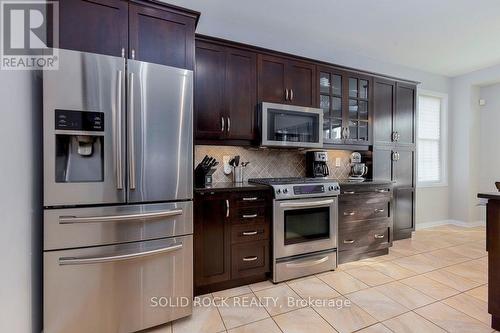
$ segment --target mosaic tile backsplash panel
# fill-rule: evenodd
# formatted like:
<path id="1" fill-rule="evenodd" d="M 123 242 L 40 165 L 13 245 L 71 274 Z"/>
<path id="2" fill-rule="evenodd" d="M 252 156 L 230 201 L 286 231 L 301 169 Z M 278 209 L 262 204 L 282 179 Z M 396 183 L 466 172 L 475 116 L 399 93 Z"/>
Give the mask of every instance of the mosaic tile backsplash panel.
<path id="1" fill-rule="evenodd" d="M 304 177 L 306 172 L 305 165 L 305 151 L 269 149 L 253 149 L 231 146 L 211 146 L 199 145 L 195 147 L 195 166 L 207 155 L 214 157 L 219 163 L 217 170 L 213 175 L 213 182 L 232 182 L 232 174 L 226 175 L 223 170 L 223 156 L 240 156 L 240 162 L 250 162 L 244 170 L 244 181 L 250 178 L 289 177 Z M 328 164 L 330 171 L 330 177 L 341 179 L 349 177 L 350 169 L 350 157 L 351 151 L 337 150 L 328 150 Z M 336 168 L 335 164 L 336 158 L 341 158 L 341 166 Z"/>

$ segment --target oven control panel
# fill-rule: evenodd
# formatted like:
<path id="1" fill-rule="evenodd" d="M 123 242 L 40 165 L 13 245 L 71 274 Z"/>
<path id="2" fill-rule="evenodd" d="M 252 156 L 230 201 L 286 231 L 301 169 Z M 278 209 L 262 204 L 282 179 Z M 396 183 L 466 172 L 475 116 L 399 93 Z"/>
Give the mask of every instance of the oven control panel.
<path id="1" fill-rule="evenodd" d="M 301 198 L 314 197 L 335 196 L 340 194 L 340 187 L 338 183 L 327 182 L 329 183 L 307 184 L 295 184 L 277 185 L 273 185 L 275 199 L 290 199 Z"/>

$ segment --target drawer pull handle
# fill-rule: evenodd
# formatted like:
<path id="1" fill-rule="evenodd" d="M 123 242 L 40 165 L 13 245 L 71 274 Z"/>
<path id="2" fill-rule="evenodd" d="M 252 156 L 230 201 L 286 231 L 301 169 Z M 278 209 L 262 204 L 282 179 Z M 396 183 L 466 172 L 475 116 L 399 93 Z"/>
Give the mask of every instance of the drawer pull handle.
<path id="1" fill-rule="evenodd" d="M 251 236 L 256 235 L 259 233 L 256 231 L 251 231 L 247 232 L 242 232 L 242 235 L 245 236 Z"/>
<path id="2" fill-rule="evenodd" d="M 375 209 L 375 212 L 378 213 L 382 213 L 386 210 L 384 209 Z"/>
<path id="3" fill-rule="evenodd" d="M 290 263 L 286 264 L 286 267 L 293 268 L 304 268 L 313 266 L 321 264 L 329 260 L 329 258 L 331 257 L 327 256 L 320 259 L 312 261 L 307 261 L 296 263 Z"/>
<path id="4" fill-rule="evenodd" d="M 390 191 L 387 189 L 378 189 L 374 192 L 383 193 L 387 193 Z"/>
<path id="5" fill-rule="evenodd" d="M 376 239 L 381 239 L 385 238 L 385 235 L 383 234 L 375 234 L 374 237 Z"/>
<path id="6" fill-rule="evenodd" d="M 249 215 L 242 215 L 242 217 L 246 219 L 249 218 L 255 218 L 259 215 L 257 214 L 253 214 Z"/>
<path id="7" fill-rule="evenodd" d="M 357 192 L 353 191 L 344 191 L 343 194 L 354 194 Z"/>
<path id="8" fill-rule="evenodd" d="M 352 240 L 344 240 L 343 243 L 346 244 L 352 244 L 356 241 Z"/>
<path id="9" fill-rule="evenodd" d="M 258 200 L 258 197 L 245 197 L 241 199 L 244 201 L 254 201 Z"/>
<path id="10" fill-rule="evenodd" d="M 249 262 L 257 260 L 259 258 L 256 256 L 253 256 L 249 257 L 244 257 L 242 260 L 245 262 Z"/>
<path id="11" fill-rule="evenodd" d="M 344 216 L 354 216 L 355 214 L 355 212 L 353 211 L 349 212 L 344 212 Z"/>

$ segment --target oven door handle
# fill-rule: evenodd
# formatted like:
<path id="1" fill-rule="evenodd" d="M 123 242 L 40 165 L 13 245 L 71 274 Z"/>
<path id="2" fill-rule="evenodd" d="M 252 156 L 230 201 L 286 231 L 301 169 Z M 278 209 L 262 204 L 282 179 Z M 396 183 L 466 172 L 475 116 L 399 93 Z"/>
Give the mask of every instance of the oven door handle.
<path id="1" fill-rule="evenodd" d="M 328 205 L 334 203 L 334 199 L 330 199 L 326 200 L 317 201 L 309 202 L 283 202 L 279 205 L 284 208 L 305 208 Z"/>
<path id="2" fill-rule="evenodd" d="M 323 257 L 323 258 L 309 262 L 294 263 L 290 263 L 286 264 L 286 267 L 291 268 L 301 268 L 313 266 L 321 264 L 329 260 L 329 256 L 328 256 Z"/>
<path id="3" fill-rule="evenodd" d="M 176 210 L 160 211 L 147 213 L 131 214 L 120 215 L 102 216 L 79 217 L 71 216 L 61 216 L 59 219 L 59 224 L 89 223 L 119 222 L 135 220 L 142 219 L 149 219 L 176 216 L 184 214 L 182 209 L 174 209 Z"/>
<path id="4" fill-rule="evenodd" d="M 120 255 L 98 257 L 76 258 L 69 257 L 67 258 L 59 258 L 59 265 L 70 265 L 93 264 L 104 263 L 120 261 L 129 260 L 150 256 L 174 251 L 179 250 L 184 246 L 180 243 L 169 247 L 146 251 L 142 252 L 132 253 Z"/>

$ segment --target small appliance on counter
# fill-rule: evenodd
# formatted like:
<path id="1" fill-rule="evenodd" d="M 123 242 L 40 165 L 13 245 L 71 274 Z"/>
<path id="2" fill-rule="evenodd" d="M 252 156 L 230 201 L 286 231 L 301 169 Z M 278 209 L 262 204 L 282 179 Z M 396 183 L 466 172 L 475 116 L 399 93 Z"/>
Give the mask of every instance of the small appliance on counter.
<path id="1" fill-rule="evenodd" d="M 323 177 L 327 177 L 329 174 L 329 169 L 327 164 L 328 156 L 326 151 L 307 151 L 306 154 L 306 176 L 310 178 Z"/>
<path id="2" fill-rule="evenodd" d="M 368 167 L 364 164 L 366 163 L 361 163 L 361 154 L 357 152 L 353 152 L 351 155 L 351 168 L 349 180 L 354 181 L 365 181 L 364 177 L 368 172 Z"/>
<path id="3" fill-rule="evenodd" d="M 212 175 L 217 169 L 213 168 L 219 164 L 215 158 L 205 155 L 203 159 L 197 166 L 195 169 L 195 187 L 206 187 L 212 185 Z"/>

